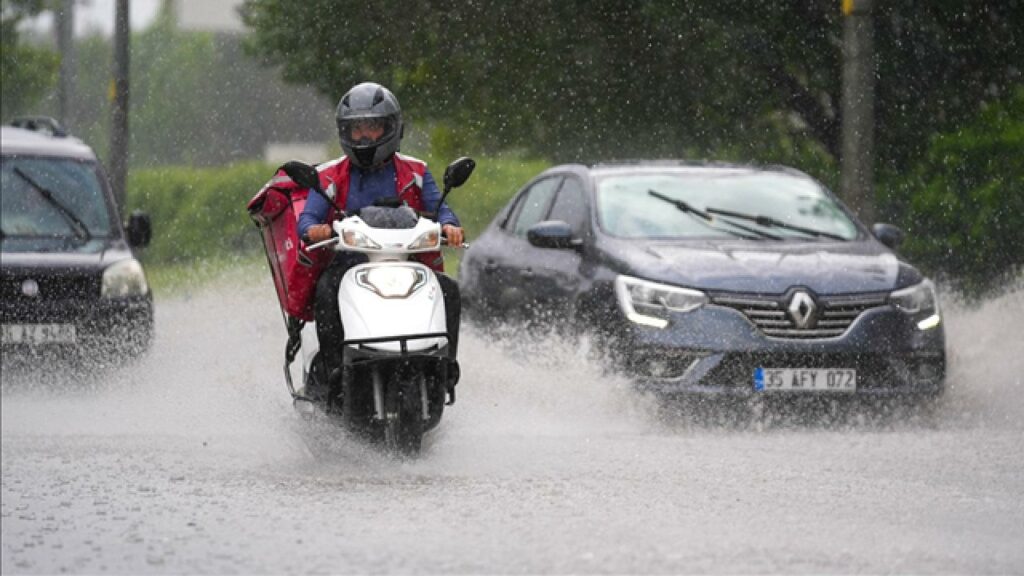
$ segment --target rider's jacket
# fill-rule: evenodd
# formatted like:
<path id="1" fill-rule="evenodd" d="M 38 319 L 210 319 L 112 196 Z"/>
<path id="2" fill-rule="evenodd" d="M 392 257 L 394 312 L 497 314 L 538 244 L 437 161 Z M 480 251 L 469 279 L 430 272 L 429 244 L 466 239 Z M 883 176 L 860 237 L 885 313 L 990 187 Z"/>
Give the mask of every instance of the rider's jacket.
<path id="1" fill-rule="evenodd" d="M 320 250 L 307 252 L 301 241 L 298 222 L 308 202 L 325 202 L 316 194 L 299 187 L 280 170 L 249 203 L 249 214 L 261 229 L 268 254 L 279 298 L 283 309 L 288 315 L 307 320 L 313 320 L 312 307 L 317 278 L 333 257 L 334 250 Z M 424 162 L 414 158 L 396 153 L 393 161 L 397 196 L 415 210 L 433 209 L 440 195 Z M 333 190 L 335 205 L 348 208 L 351 168 L 349 160 L 345 156 L 318 166 L 322 190 Z M 435 271 L 443 271 L 443 259 L 440 251 L 416 254 L 417 259 Z M 440 222 L 458 225 L 458 220 L 445 205 L 439 217 Z M 320 223 L 333 221 L 336 216 L 334 207 L 328 207 L 327 214 L 314 219 Z"/>
<path id="2" fill-rule="evenodd" d="M 424 191 L 429 191 L 434 204 L 441 196 L 434 183 L 425 163 L 415 158 L 395 153 L 392 163 L 394 173 L 395 195 L 406 204 L 419 212 L 428 208 Z M 364 206 L 352 204 L 349 199 L 350 185 L 354 179 L 350 161 L 345 155 L 335 160 L 318 166 L 322 189 L 335 196 L 333 200 L 336 206 L 351 212 Z M 311 193 L 299 219 L 298 232 L 301 237 L 312 223 L 332 222 L 336 216 L 336 209 L 317 195 Z M 414 255 L 419 261 L 439 272 L 443 271 L 443 260 L 440 251 Z M 441 223 L 458 225 L 458 221 L 454 215 L 447 207 L 443 206 L 438 219 Z M 372 199 L 362 198 L 363 204 Z"/>

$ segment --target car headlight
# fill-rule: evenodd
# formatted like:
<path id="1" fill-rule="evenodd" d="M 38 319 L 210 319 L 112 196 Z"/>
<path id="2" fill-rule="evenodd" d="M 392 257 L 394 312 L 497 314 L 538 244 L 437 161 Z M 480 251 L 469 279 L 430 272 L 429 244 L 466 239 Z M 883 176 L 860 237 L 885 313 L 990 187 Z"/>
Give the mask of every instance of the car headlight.
<path id="1" fill-rule="evenodd" d="M 892 292 L 890 296 L 890 302 L 899 310 L 917 319 L 917 327 L 921 330 L 927 330 L 938 326 L 941 321 L 938 303 L 933 283 L 926 279 L 920 283 L 910 287 Z"/>
<path id="2" fill-rule="evenodd" d="M 422 270 L 406 266 L 385 266 L 364 269 L 357 272 L 356 277 L 357 284 L 368 290 L 374 292 L 383 298 L 406 298 L 426 283 L 426 275 Z"/>
<path id="3" fill-rule="evenodd" d="M 621 275 L 615 279 L 615 291 L 620 308 L 628 319 L 639 324 L 660 328 L 668 326 L 667 312 L 688 312 L 694 310 L 707 303 L 707 296 L 702 292 L 643 280 L 627 276 Z"/>
<path id="4" fill-rule="evenodd" d="M 107 268 L 103 273 L 101 289 L 101 296 L 107 298 L 115 298 L 144 295 L 148 293 L 148 284 L 141 264 L 136 259 L 127 259 L 115 263 Z"/>
<path id="5" fill-rule="evenodd" d="M 373 249 L 381 249 L 380 245 L 361 232 L 349 229 L 351 230 L 345 230 L 342 234 L 342 240 L 345 245 L 356 248 Z"/>
<path id="6" fill-rule="evenodd" d="M 431 230 L 424 233 L 408 246 L 408 250 L 414 250 L 438 248 L 440 247 L 440 236 L 437 230 Z"/>

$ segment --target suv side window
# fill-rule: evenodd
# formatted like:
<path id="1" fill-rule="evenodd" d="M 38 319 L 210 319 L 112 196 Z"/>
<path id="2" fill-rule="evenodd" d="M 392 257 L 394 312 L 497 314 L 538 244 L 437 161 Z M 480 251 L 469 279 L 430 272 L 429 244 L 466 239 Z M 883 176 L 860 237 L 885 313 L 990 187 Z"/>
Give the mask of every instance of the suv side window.
<path id="1" fill-rule="evenodd" d="M 515 235 L 525 237 L 528 229 L 538 222 L 542 221 L 547 213 L 552 199 L 562 180 L 561 176 L 557 176 L 544 179 L 536 183 L 525 192 L 519 202 L 516 215 L 513 217 L 514 223 L 512 230 Z"/>
<path id="2" fill-rule="evenodd" d="M 566 178 L 554 202 L 548 220 L 560 220 L 568 223 L 575 234 L 580 236 L 584 231 L 584 227 L 588 217 L 588 207 L 585 200 L 583 184 L 577 177 L 570 176 Z"/>

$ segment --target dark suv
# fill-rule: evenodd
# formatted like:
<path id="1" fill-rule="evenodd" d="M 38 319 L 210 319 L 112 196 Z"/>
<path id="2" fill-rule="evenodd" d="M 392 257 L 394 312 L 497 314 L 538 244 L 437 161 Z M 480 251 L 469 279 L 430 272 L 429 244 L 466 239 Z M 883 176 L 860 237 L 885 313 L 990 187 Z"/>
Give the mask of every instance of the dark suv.
<path id="1" fill-rule="evenodd" d="M 0 172 L 0 325 L 4 355 L 32 351 L 67 351 L 89 355 L 134 356 L 148 349 L 153 333 L 153 298 L 142 267 L 130 248 L 148 244 L 151 232 L 148 215 L 133 213 L 127 226 L 122 226 L 120 215 L 104 173 L 93 151 L 79 139 L 66 136 L 55 122 L 35 119 L 0 128 L 2 155 Z"/>

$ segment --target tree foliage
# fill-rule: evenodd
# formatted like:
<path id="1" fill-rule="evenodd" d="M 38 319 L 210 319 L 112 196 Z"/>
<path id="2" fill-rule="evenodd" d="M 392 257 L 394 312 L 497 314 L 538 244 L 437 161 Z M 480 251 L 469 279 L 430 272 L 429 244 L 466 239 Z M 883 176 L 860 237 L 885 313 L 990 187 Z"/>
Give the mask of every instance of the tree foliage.
<path id="1" fill-rule="evenodd" d="M 14 116 L 32 112 L 32 108 L 56 84 L 59 59 L 56 53 L 49 49 L 27 45 L 21 41 L 18 26 L 23 19 L 37 14 L 44 9 L 44 0 L 3 0 L 0 4 L 0 74 L 0 118 L 7 120 Z"/>
<path id="2" fill-rule="evenodd" d="M 1024 86 L 1003 101 L 990 106 L 959 130 L 940 134 L 931 139 L 924 159 L 910 175 L 900 180 L 891 191 L 891 211 L 902 215 L 902 224 L 907 232 L 905 250 L 927 268 L 948 278 L 967 292 L 976 294 L 1024 271 Z"/>
<path id="3" fill-rule="evenodd" d="M 436 0 L 426 2 L 327 0 L 246 0 L 244 18 L 254 32 L 250 44 L 259 55 L 285 66 L 286 79 L 313 85 L 334 99 L 358 81 L 373 79 L 392 86 L 412 116 L 421 122 L 444 121 L 495 147 L 523 147 L 557 160 L 707 154 L 726 148 L 751 159 L 772 159 L 787 138 L 805 139 L 834 157 L 838 157 L 842 19 L 838 0 L 756 3 L 727 0 L 530 0 L 507 2 Z M 1019 62 L 1024 5 L 1018 0 L 939 0 L 927 3 L 877 3 L 878 95 L 877 148 L 884 168 L 905 169 L 922 150 L 930 135 L 954 126 L 1022 80 Z"/>

